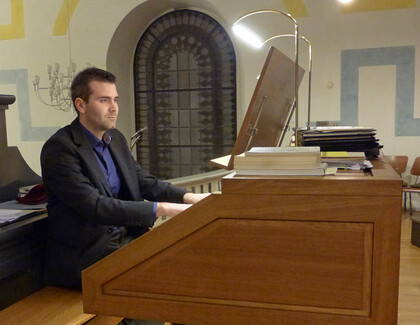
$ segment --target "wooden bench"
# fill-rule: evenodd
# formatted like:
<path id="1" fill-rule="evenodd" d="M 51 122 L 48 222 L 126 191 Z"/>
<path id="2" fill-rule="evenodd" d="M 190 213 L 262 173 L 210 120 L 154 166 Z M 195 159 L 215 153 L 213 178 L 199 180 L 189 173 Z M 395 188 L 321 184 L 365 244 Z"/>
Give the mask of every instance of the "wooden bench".
<path id="1" fill-rule="evenodd" d="M 2 324 L 13 325 L 32 325 L 36 324 L 49 325 L 79 325 L 83 324 L 96 325 L 105 325 L 118 324 L 122 319 L 121 317 L 99 316 L 83 313 L 82 293 L 79 291 L 63 288 L 47 286 L 1 311 L 0 312 L 0 317 Z"/>

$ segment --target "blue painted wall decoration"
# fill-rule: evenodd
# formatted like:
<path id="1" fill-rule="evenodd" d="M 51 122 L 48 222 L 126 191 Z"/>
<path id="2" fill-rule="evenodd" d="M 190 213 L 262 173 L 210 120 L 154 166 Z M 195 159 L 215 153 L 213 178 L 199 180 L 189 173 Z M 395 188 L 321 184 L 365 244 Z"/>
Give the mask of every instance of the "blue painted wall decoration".
<path id="1" fill-rule="evenodd" d="M 35 127 L 32 125 L 31 112 L 31 107 L 29 98 L 28 75 L 27 69 L 15 69 L 11 70 L 0 70 L 0 84 L 16 84 L 17 93 L 16 95 L 18 106 L 18 111 L 20 127 L 21 141 L 46 141 L 52 134 L 58 130 L 58 127 Z"/>
<path id="2" fill-rule="evenodd" d="M 395 113 L 395 136 L 420 136 L 420 119 L 414 117 L 414 103 L 415 61 L 415 46 L 402 46 L 400 47 L 390 47 L 366 49 L 361 49 L 343 50 L 341 54 L 341 125 L 358 125 L 358 101 L 359 67 L 371 66 L 396 65 L 396 90 Z"/>

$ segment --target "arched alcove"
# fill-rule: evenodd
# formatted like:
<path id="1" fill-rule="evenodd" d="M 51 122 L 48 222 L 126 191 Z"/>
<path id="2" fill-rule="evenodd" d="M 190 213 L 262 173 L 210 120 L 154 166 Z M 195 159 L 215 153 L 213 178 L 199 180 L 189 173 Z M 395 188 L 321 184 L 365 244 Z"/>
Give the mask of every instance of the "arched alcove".
<path id="1" fill-rule="evenodd" d="M 109 44 L 106 61 L 106 68 L 117 76 L 117 85 L 120 98 L 120 111 L 117 126 L 124 134 L 128 140 L 136 130 L 135 123 L 135 110 L 133 72 L 133 65 L 135 50 L 140 37 L 151 23 L 160 16 L 172 11 L 185 8 L 198 10 L 216 19 L 225 29 L 229 34 L 229 21 L 225 21 L 224 14 L 208 0 L 193 0 L 179 1 L 162 0 L 158 1 L 146 1 L 133 8 L 120 22 L 115 31 Z"/>
<path id="2" fill-rule="evenodd" d="M 236 138 L 236 56 L 229 36 L 221 25 L 213 18 L 197 10 L 183 9 L 169 12 L 155 20 L 142 35 L 137 47 L 134 62 L 135 100 L 136 114 L 136 129 L 146 126 L 147 130 L 142 140 L 137 145 L 137 159 L 146 170 L 163 179 L 180 177 L 209 171 L 214 168 L 208 162 L 213 158 L 230 153 Z"/>

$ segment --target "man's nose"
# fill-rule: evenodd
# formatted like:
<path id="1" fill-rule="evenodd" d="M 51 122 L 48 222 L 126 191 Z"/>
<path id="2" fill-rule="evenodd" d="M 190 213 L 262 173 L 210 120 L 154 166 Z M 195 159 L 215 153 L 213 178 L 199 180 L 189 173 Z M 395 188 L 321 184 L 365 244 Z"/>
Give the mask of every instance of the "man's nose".
<path id="1" fill-rule="evenodd" d="M 114 111 L 118 109 L 118 105 L 117 101 L 113 100 L 111 100 L 110 110 Z"/>

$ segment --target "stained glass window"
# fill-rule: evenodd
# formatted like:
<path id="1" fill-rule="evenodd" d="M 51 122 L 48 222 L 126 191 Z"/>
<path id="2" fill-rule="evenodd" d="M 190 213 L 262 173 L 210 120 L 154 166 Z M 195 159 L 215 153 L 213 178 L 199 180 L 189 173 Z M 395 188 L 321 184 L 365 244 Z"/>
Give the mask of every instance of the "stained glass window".
<path id="1" fill-rule="evenodd" d="M 136 50 L 134 64 L 136 119 L 136 129 L 148 127 L 142 140 L 137 143 L 137 159 L 145 170 L 162 179 L 168 179 L 202 173 L 214 169 L 209 163 L 210 159 L 230 154 L 236 138 L 236 63 L 234 49 L 228 34 L 218 22 L 209 16 L 197 11 L 189 10 L 177 10 L 169 13 L 159 18 L 151 24 L 142 36 Z"/>

